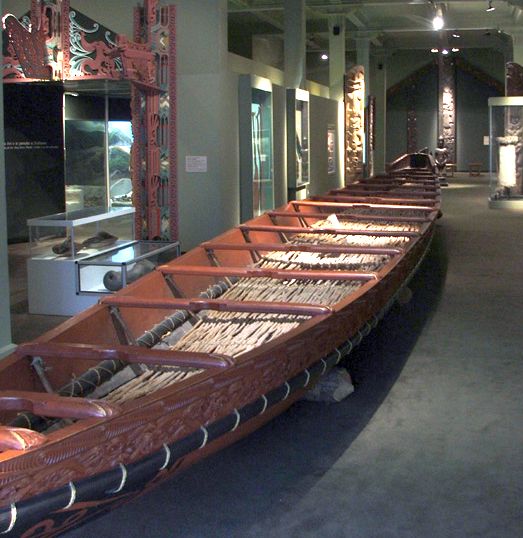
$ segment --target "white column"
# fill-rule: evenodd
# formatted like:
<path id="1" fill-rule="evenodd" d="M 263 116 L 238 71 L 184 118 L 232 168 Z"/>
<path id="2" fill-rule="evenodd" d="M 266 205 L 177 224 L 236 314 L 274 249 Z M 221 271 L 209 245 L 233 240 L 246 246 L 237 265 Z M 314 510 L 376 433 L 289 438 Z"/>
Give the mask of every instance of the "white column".
<path id="1" fill-rule="evenodd" d="M 10 297 L 8 263 L 6 204 L 5 171 L 4 150 L 4 127 L 3 96 L 3 85 L 0 83 L 0 359 L 14 349 L 11 338 Z M 2 12 L 2 1 L 0 0 L 0 12 Z"/>
<path id="2" fill-rule="evenodd" d="M 254 35 L 252 39 L 252 60 L 280 69 L 284 70 L 284 43 L 279 35 Z"/>
<path id="3" fill-rule="evenodd" d="M 513 61 L 519 65 L 523 66 L 523 31 L 519 31 L 515 32 L 511 32 L 512 36 L 513 50 Z"/>
<path id="4" fill-rule="evenodd" d="M 329 17 L 329 78 L 330 98 L 334 100 L 343 100 L 343 95 L 344 77 L 346 69 L 346 43 L 345 20 L 343 16 L 334 15 Z"/>
<path id="5" fill-rule="evenodd" d="M 370 38 L 367 36 L 357 36 L 356 39 L 357 55 L 357 59 L 356 64 L 364 66 L 365 86 L 365 94 L 366 98 L 371 93 L 370 88 Z"/>
<path id="6" fill-rule="evenodd" d="M 305 0 L 284 0 L 284 60 L 285 82 L 286 87 L 291 88 L 304 88 L 306 76 L 306 29 Z"/>
<path id="7" fill-rule="evenodd" d="M 182 248 L 186 250 L 239 223 L 239 173 L 237 104 L 238 100 L 238 78 L 228 68 L 227 29 L 227 0 L 176 0 L 177 80 L 177 134 L 179 217 Z M 187 156 L 200 156 L 202 164 L 199 172 L 185 165 Z"/>

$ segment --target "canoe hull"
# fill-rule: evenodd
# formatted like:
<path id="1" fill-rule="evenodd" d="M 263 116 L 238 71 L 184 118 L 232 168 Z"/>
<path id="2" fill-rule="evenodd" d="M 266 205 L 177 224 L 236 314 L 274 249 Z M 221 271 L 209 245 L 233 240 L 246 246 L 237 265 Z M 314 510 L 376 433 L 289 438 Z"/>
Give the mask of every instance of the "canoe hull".
<path id="1" fill-rule="evenodd" d="M 434 228 L 433 220 L 426 225 L 420 238 L 409 245 L 403 255 L 398 257 L 377 280 L 367 282 L 331 313 L 312 317 L 295 330 L 238 357 L 234 366 L 209 368 L 202 374 L 156 392 L 139 405 L 125 407 L 116 416 L 104 419 L 89 418 L 63 432 L 51 435 L 48 442 L 37 449 L 16 456 L 5 451 L 0 458 L 0 529 L 24 536 L 53 536 L 77 525 L 82 521 L 125 503 L 195 462 L 245 436 L 287 409 L 369 334 L 393 303 L 397 295 L 418 267 L 430 244 Z M 97 306 L 44 336 L 41 341 L 89 343 L 117 344 L 117 336 L 101 322 L 95 337 L 86 338 L 81 326 L 86 320 L 103 318 L 108 310 L 102 304 Z M 131 295 L 154 284 L 156 275 L 149 275 L 124 290 L 121 295 Z M 193 264 L 202 254 L 196 248 L 174 264 Z M 152 309 L 141 322 L 154 323 L 166 313 L 161 309 Z M 19 357 L 10 357 L 4 365 L 2 376 L 18 367 Z M 150 287 L 157 297 L 169 297 L 170 290 Z M 217 242 L 229 240 L 231 234 L 224 234 Z M 264 232 L 254 240 L 267 241 Z M 54 374 L 60 380 L 59 363 Z"/>

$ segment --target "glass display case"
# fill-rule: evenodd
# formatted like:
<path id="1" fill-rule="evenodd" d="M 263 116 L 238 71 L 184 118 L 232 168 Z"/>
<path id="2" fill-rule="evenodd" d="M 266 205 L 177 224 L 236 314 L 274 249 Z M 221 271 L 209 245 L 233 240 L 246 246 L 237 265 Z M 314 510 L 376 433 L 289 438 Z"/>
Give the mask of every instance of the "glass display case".
<path id="1" fill-rule="evenodd" d="M 518 207 L 523 208 L 523 97 L 491 97 L 489 101 L 489 120 L 490 128 L 489 139 L 490 191 L 489 206 L 496 208 L 507 208 Z"/>
<path id="2" fill-rule="evenodd" d="M 289 195 L 290 199 L 306 196 L 307 186 L 310 180 L 309 167 L 309 92 L 299 89 L 287 89 L 287 172 Z"/>
<path id="3" fill-rule="evenodd" d="M 86 208 L 28 220 L 31 259 L 66 259 L 73 260 L 91 255 L 126 244 L 134 240 L 134 208 L 116 208 L 108 211 L 100 207 L 96 208 Z"/>
<path id="4" fill-rule="evenodd" d="M 111 98 L 107 95 L 96 95 L 81 91 L 65 91 L 64 96 L 64 136 L 65 158 L 65 191 L 66 213 L 80 209 L 96 207 L 130 207 L 132 203 L 132 185 L 130 177 L 130 153 L 132 142 L 132 130 L 130 118 L 130 107 L 128 99 Z"/>
<path id="5" fill-rule="evenodd" d="M 239 85 L 240 156 L 240 202 L 241 220 L 245 221 L 266 211 L 274 208 L 274 178 L 273 155 L 273 116 L 272 85 L 270 81 L 261 77 L 248 75 L 241 75 Z"/>
<path id="6" fill-rule="evenodd" d="M 179 255 L 179 242 L 143 241 L 135 241 L 125 246 L 111 250 L 102 254 L 87 257 L 77 262 L 78 271 L 77 276 L 78 294 L 105 294 L 117 291 L 151 271 L 157 266 L 168 262 Z"/>

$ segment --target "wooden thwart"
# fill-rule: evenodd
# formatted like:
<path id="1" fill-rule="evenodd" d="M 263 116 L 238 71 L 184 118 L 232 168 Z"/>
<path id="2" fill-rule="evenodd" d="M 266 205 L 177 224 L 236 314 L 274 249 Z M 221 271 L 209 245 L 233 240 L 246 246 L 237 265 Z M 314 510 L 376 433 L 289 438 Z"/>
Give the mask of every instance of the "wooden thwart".
<path id="1" fill-rule="evenodd" d="M 289 279 L 302 280 L 378 280 L 378 275 L 374 272 L 364 272 L 337 270 L 302 270 L 274 269 L 255 267 L 234 267 L 194 266 L 190 265 L 184 266 L 172 265 L 164 265 L 157 268 L 164 274 L 179 275 L 192 275 L 255 278 Z"/>
<path id="2" fill-rule="evenodd" d="M 204 310 L 209 310 L 225 312 L 239 312 L 296 315 L 308 316 L 325 315 L 332 313 L 332 309 L 328 306 L 303 303 L 291 303 L 248 301 L 215 300 L 197 299 L 162 299 L 146 298 L 127 296 L 111 296 L 101 300 L 100 303 L 109 306 L 136 308 L 170 309 L 175 310 L 179 309 L 197 312 Z"/>
<path id="3" fill-rule="evenodd" d="M 366 247 L 353 247 L 340 245 L 314 244 L 267 243 L 217 243 L 207 242 L 200 245 L 207 251 L 227 250 L 264 251 L 299 252 L 333 254 L 364 254 L 387 255 L 395 256 L 402 253 L 404 249 L 398 248 Z"/>
<path id="4" fill-rule="evenodd" d="M 247 234 L 252 231 L 296 234 L 319 234 L 342 235 L 357 235 L 380 236 L 411 237 L 416 237 L 420 236 L 420 232 L 410 231 L 399 231 L 377 230 L 352 230 L 333 228 L 319 228 L 292 226 L 268 225 L 240 225 L 238 229 Z"/>
<path id="5" fill-rule="evenodd" d="M 90 418 L 107 418 L 115 415 L 119 413 L 119 408 L 100 400 L 91 400 L 83 398 L 75 398 L 59 396 L 55 394 L 43 393 L 27 391 L 0 391 L 0 410 L 5 411 L 30 412 L 39 416 L 58 418 L 83 419 Z"/>
<path id="6" fill-rule="evenodd" d="M 20 356 L 31 356 L 60 358 L 66 360 L 90 360 L 98 362 L 105 360 L 119 360 L 129 363 L 138 363 L 150 365 L 157 365 L 202 368 L 223 368 L 234 364 L 233 358 L 226 355 L 179 351 L 171 351 L 159 349 L 152 349 L 139 346 L 129 346 L 117 345 L 109 347 L 80 344 L 67 344 L 48 342 L 34 342 L 20 345 L 15 352 Z"/>
<path id="7" fill-rule="evenodd" d="M 431 196 L 419 196 L 415 198 L 398 198 L 394 197 L 395 193 L 378 192 L 374 193 L 370 196 L 365 196 L 363 192 L 359 192 L 349 193 L 351 194 L 335 194 L 331 195 L 327 194 L 323 198 L 328 197 L 334 201 L 341 200 L 344 202 L 361 203 L 367 204 L 371 203 L 380 204 L 391 204 L 401 207 L 405 204 L 422 206 L 430 206 L 435 205 L 437 201 L 435 197 Z M 319 200 L 321 197 L 315 196 L 311 200 Z"/>
<path id="8" fill-rule="evenodd" d="M 392 204 L 374 204 L 370 202 L 362 203 L 341 202 L 326 200 L 325 202 L 322 198 L 330 198 L 328 196 L 316 197 L 312 200 L 302 201 L 292 201 L 291 203 L 295 210 L 299 212 L 299 207 L 313 207 L 324 208 L 347 209 L 355 208 L 358 209 L 369 209 L 386 210 L 399 213 L 402 211 L 410 210 L 417 211 L 429 214 L 434 211 L 434 208 L 414 205 L 404 205 L 400 206 Z M 360 213 L 354 214 L 348 212 L 340 214 L 349 218 L 360 218 L 370 220 L 392 220 L 397 219 L 399 220 L 418 219 L 421 217 L 411 217 L 393 216 L 369 214 L 364 214 Z M 422 221 L 430 220 L 427 218 Z M 276 212 L 268 212 L 270 214 Z"/>
<path id="9" fill-rule="evenodd" d="M 432 206 L 436 204 L 437 200 L 432 198 L 410 198 L 408 199 L 398 199 L 400 203 L 395 204 L 389 203 L 390 207 L 397 208 L 398 211 L 404 209 L 417 209 L 422 211 L 431 212 L 435 210 Z M 312 202 L 346 203 L 348 203 L 351 208 L 351 203 L 355 204 L 351 195 L 334 194 L 334 195 L 326 194 L 328 195 L 316 196 L 311 197 Z M 366 200 L 359 205 L 363 206 L 368 206 L 372 207 L 370 201 L 367 197 Z M 381 207 L 381 203 L 376 207 Z"/>
<path id="10" fill-rule="evenodd" d="M 321 219 L 326 219 L 329 215 L 333 214 L 337 216 L 339 220 L 370 221 L 381 223 L 383 222 L 400 223 L 423 223 L 429 221 L 429 218 L 408 216 L 396 216 L 357 214 L 353 214 L 342 212 L 331 211 L 322 213 L 320 212 L 302 212 L 298 210 L 296 212 L 282 211 L 270 211 L 266 213 L 274 222 L 273 217 L 286 217 L 302 219 L 310 218 Z M 331 207 L 329 203 L 326 207 Z"/>
<path id="11" fill-rule="evenodd" d="M 37 447 L 43 444 L 47 441 L 47 437 L 44 435 L 31 430 L 30 429 L 4 426 L 0 426 L 0 451 L 13 450 L 26 450 Z"/>

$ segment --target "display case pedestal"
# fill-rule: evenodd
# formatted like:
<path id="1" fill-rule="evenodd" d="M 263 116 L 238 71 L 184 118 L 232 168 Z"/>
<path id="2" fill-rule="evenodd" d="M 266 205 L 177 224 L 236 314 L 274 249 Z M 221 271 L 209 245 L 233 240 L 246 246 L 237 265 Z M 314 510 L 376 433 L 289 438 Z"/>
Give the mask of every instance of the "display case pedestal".
<path id="1" fill-rule="evenodd" d="M 94 304 L 98 301 L 99 297 L 93 296 L 82 296 L 77 294 L 76 270 L 76 261 L 69 259 L 46 259 L 32 258 L 27 261 L 28 279 L 28 298 L 29 314 L 72 316 Z"/>

